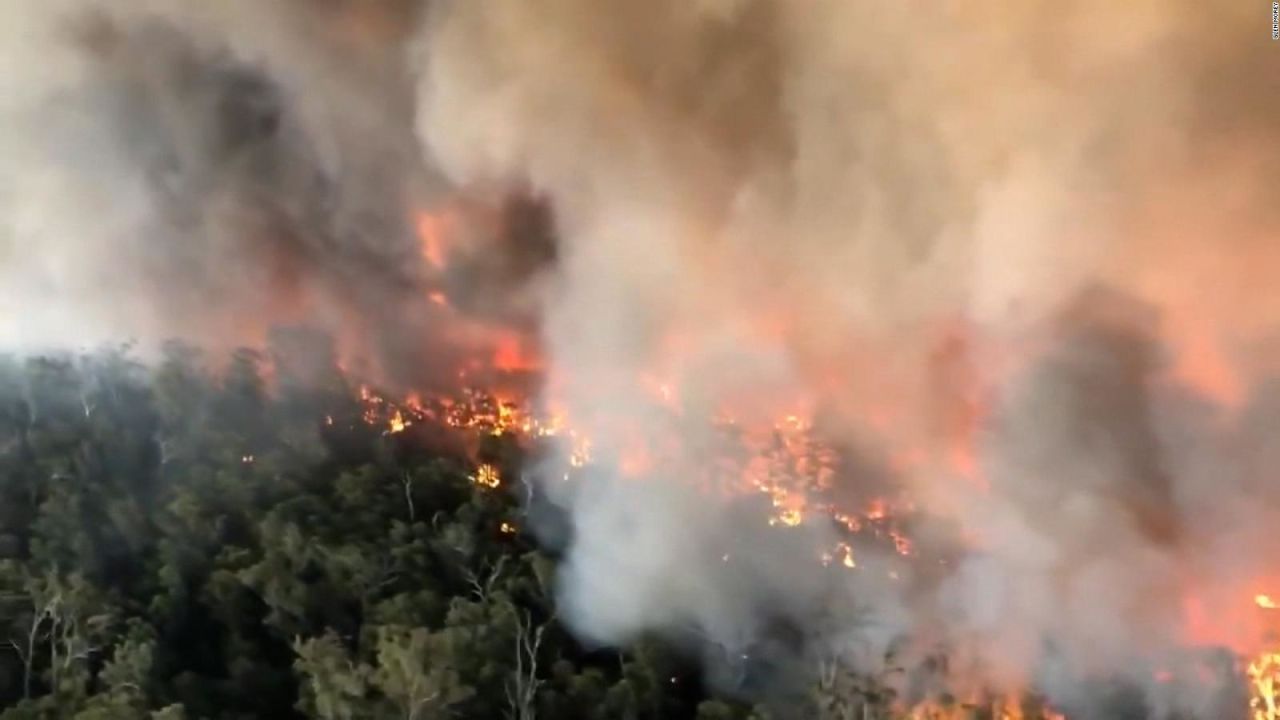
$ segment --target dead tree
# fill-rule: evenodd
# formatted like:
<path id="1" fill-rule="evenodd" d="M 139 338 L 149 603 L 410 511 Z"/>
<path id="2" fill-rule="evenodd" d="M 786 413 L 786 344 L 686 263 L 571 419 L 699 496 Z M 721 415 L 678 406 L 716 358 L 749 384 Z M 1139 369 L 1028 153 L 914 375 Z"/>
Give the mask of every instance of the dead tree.
<path id="1" fill-rule="evenodd" d="M 9 644 L 23 663 L 23 697 L 30 699 L 37 658 L 43 644 L 47 648 L 50 691 L 59 692 L 63 676 L 79 662 L 86 661 L 102 649 L 91 640 L 110 619 L 105 615 L 85 617 L 71 592 L 76 588 L 66 586 L 60 578 L 53 576 L 44 579 L 43 583 L 29 585 L 27 596 L 32 606 L 32 617 L 24 636 L 18 640 L 10 639 Z"/>
<path id="2" fill-rule="evenodd" d="M 475 598 L 481 602 L 487 602 L 503 572 L 507 559 L 505 555 L 498 558 L 498 561 L 491 566 L 485 565 L 488 569 L 487 574 L 483 576 L 469 568 L 464 568 L 464 574 Z"/>
<path id="3" fill-rule="evenodd" d="M 405 471 L 402 476 L 402 482 L 405 498 L 407 505 L 407 512 L 410 525 L 416 521 L 416 515 L 415 506 L 413 498 L 413 479 L 410 473 Z"/>
<path id="4" fill-rule="evenodd" d="M 21 645 L 14 639 L 9 639 L 9 644 L 19 657 L 23 665 L 23 697 L 28 700 L 31 696 L 31 685 L 35 656 L 40 642 L 44 639 L 42 632 L 47 622 L 52 622 L 56 618 L 61 599 L 61 593 L 55 593 L 41 602 L 33 600 L 33 614 L 29 628 Z M 50 630 L 49 637 L 54 636 Z"/>
<path id="5" fill-rule="evenodd" d="M 515 666 L 511 677 L 508 681 L 506 691 L 509 708 L 506 715 L 509 720 L 536 720 L 536 697 L 543 680 L 538 678 L 538 655 L 546 624 L 535 627 L 529 614 L 515 610 L 516 630 L 514 638 Z"/>

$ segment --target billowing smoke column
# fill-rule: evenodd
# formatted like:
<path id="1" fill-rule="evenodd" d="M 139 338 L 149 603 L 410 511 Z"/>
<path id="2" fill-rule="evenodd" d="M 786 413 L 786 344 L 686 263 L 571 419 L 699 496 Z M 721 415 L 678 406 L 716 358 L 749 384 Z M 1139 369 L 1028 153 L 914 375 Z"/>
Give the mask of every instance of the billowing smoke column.
<path id="1" fill-rule="evenodd" d="M 1280 267 L 1278 66 L 1261 9 L 1233 3 L 985 2 L 964 4 L 726 0 L 651 2 L 560 0 L 548 3 L 445 2 L 434 7 L 425 32 L 418 129 L 432 155 L 455 181 L 526 182 L 552 198 L 563 237 L 544 326 L 557 399 L 577 418 L 627 418 L 591 428 L 598 446 L 623 454 L 634 433 L 657 429 L 635 377 L 652 373 L 674 387 L 691 414 L 810 412 L 838 439 L 885 449 L 897 481 L 932 512 L 956 520 L 972 548 L 938 582 L 835 591 L 821 573 L 758 546 L 760 538 L 690 486 L 708 443 L 686 434 L 686 452 L 636 482 L 602 480 L 569 494 L 577 532 L 563 584 L 564 600 L 584 634 L 611 643 L 651 628 L 692 628 L 734 658 L 760 640 L 772 614 L 796 619 L 815 645 L 884 647 L 893 630 L 938 624 L 946 641 L 972 650 L 988 682 L 1011 687 L 1035 680 L 1066 703 L 1068 679 L 1174 664 L 1179 646 L 1222 643 L 1248 648 L 1261 634 L 1252 600 L 1273 578 L 1279 493 L 1267 451 L 1279 296 L 1267 290 Z M 842 635 L 823 625 L 841 602 L 870 606 Z M 725 549 L 749 557 L 745 569 L 722 568 Z"/>
<path id="2" fill-rule="evenodd" d="M 341 225 L 383 220 L 398 201 L 397 178 L 381 172 L 376 159 L 395 156 L 397 140 L 387 94 L 330 77 L 340 72 L 359 73 L 334 57 L 351 38 L 309 38 L 301 16 L 282 3 L 270 10 L 182 11 L 183 4 L 60 2 L 45 10 L 22 3 L 5 3 L 5 122 L 6 316 L 17 319 L 5 328 L 17 340 L 34 344 L 79 336 L 91 341 L 164 335 L 183 325 L 213 337 L 233 337 L 244 330 L 230 325 L 269 313 L 253 309 L 297 303 L 322 276 L 342 273 L 342 264 L 324 268 L 314 248 L 335 235 Z M 395 225 L 368 235 L 368 252 L 393 253 Z M 368 118 L 334 108 L 363 104 Z"/>
<path id="3" fill-rule="evenodd" d="M 695 483 L 714 453 L 715 433 L 695 427 L 639 481 L 603 476 L 546 489 L 573 517 L 561 602 L 582 636 L 609 644 L 655 629 L 694 641 L 728 688 L 754 683 L 746 658 L 812 663 L 834 656 L 873 670 L 900 635 L 929 636 L 994 688 L 1037 686 L 1068 705 L 1080 680 L 1176 666 L 1186 647 L 1223 644 L 1248 653 L 1260 634 L 1252 597 L 1280 590 L 1275 564 L 1280 497 L 1270 436 L 1277 414 L 1280 247 L 1280 76 L 1264 7 L 1238 2 L 869 2 L 862 0 L 653 0 L 224 2 L 0 0 L 0 338 L 23 349 L 180 334 L 208 344 L 254 342 L 271 323 L 309 321 L 369 350 L 381 372 L 409 385 L 468 350 L 468 332 L 443 321 L 434 292 L 489 322 L 542 333 L 549 401 L 589 434 L 600 457 L 625 456 L 637 439 L 664 437 L 668 414 L 655 411 L 649 378 L 674 391 L 686 417 L 732 416 L 744 425 L 789 414 L 813 420 L 827 438 L 866 457 L 841 475 L 834 492 L 856 498 L 869 485 L 899 489 L 938 522 L 916 529 L 949 550 L 939 568 L 917 573 L 872 555 L 837 580 L 811 557 L 830 532 L 807 521 L 782 543 Z M 476 275 L 450 279 L 421 248 L 422 210 L 452 228 L 455 256 L 475 258 Z M 496 211 L 508 196 L 534 197 L 555 213 L 556 247 L 543 244 L 542 214 Z M 1167 697 L 1152 696 L 1210 718 L 1205 697 Z M 518 226 L 505 247 L 485 240 L 503 222 Z"/>
<path id="4" fill-rule="evenodd" d="M 134 341 L 146 350 L 176 335 L 216 348 L 261 344 L 271 326 L 296 322 L 319 326 L 338 336 L 345 350 L 361 349 L 363 357 L 347 356 L 391 384 L 420 386 L 445 378 L 485 339 L 464 323 L 448 323 L 456 308 L 487 322 L 527 328 L 531 317 L 514 291 L 494 298 L 493 285 L 515 286 L 537 264 L 539 248 L 512 253 L 493 247 L 509 218 L 529 203 L 509 202 L 510 189 L 457 192 L 424 162 L 413 128 L 413 79 L 409 48 L 421 9 L 414 2 L 227 2 L 204 7 L 168 0 L 59 0 L 36 7 L 19 1 L 0 3 L 1 62 L 5 70 L 0 103 L 0 273 L 0 335 L 7 346 L 34 349 Z M 451 274 L 424 261 L 421 234 L 440 224 L 476 250 L 453 257 Z M 446 308 L 430 298 L 446 290 L 456 307 Z"/>

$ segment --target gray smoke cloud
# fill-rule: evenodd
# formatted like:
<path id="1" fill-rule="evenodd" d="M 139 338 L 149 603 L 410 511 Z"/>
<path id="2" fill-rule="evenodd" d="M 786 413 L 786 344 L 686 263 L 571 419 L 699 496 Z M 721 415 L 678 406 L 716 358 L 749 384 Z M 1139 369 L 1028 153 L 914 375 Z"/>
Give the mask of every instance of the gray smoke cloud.
<path id="1" fill-rule="evenodd" d="M 651 374 L 677 387 L 688 414 L 710 416 L 724 407 L 757 418 L 798 406 L 823 415 L 825 432 L 842 441 L 926 458 L 893 474 L 928 511 L 955 520 L 975 547 L 940 579 L 905 579 L 893 590 L 833 586 L 828 574 L 766 550 L 752 526 L 692 488 L 712 442 L 685 428 L 686 451 L 641 483 L 604 479 L 565 492 L 577 529 L 561 589 L 583 634 L 614 643 L 645 629 L 692 627 L 732 654 L 761 640 L 772 617 L 789 617 L 811 636 L 807 648 L 887 647 L 894 630 L 933 630 L 973 655 L 986 683 L 1010 688 L 1035 680 L 1069 705 L 1071 678 L 1147 673 L 1196 644 L 1255 645 L 1262 632 L 1251 599 L 1270 580 L 1279 489 L 1266 482 L 1267 380 L 1274 369 L 1275 297 L 1265 289 L 1280 268 L 1276 67 L 1263 8 L 1229 2 L 882 3 L 858 2 L 556 0 L 539 4 L 450 2 L 435 5 L 423 36 L 418 131 L 432 158 L 457 182 L 527 182 L 552 200 L 563 236 L 544 320 L 556 397 L 575 417 L 628 419 L 588 426 L 604 452 L 623 452 L 634 432 L 664 432 L 634 378 Z M 959 427 L 977 449 L 980 484 L 944 460 Z M 818 621 L 855 602 L 870 608 L 838 632 Z M 1153 689 L 1153 702 L 1210 717 L 1202 697 L 1169 699 Z M 725 570 L 721 550 L 744 549 L 746 568 Z"/>
<path id="2" fill-rule="evenodd" d="M 0 0 L 0 342 L 26 350 L 184 336 L 212 346 L 259 342 L 271 324 L 310 322 L 369 352 L 376 372 L 413 386 L 484 343 L 485 323 L 539 334 L 547 356 L 548 398 L 591 435 L 598 457 L 624 455 L 636 438 L 667 438 L 673 430 L 642 378 L 674 387 L 687 419 L 730 412 L 746 426 L 790 413 L 815 418 L 822 437 L 856 455 L 832 491 L 847 503 L 898 490 L 915 499 L 921 555 L 936 549 L 945 561 L 926 569 L 885 549 L 859 548 L 857 572 L 810 561 L 835 538 L 817 517 L 783 534 L 761 527 L 751 498 L 720 502 L 700 487 L 723 438 L 694 421 L 677 427 L 682 443 L 642 482 L 605 476 L 546 487 L 573 517 L 561 602 L 584 638 L 612 644 L 653 629 L 688 639 L 724 686 L 741 690 L 834 657 L 874 671 L 905 634 L 950 648 L 954 670 L 1000 690 L 1034 683 L 1071 708 L 1090 678 L 1128 676 L 1148 685 L 1152 667 L 1179 666 L 1187 647 L 1222 643 L 1247 651 L 1262 633 L 1252 594 L 1280 591 L 1270 566 L 1280 494 L 1271 478 L 1280 296 L 1268 290 L 1280 267 L 1278 76 L 1265 7 L 1235 2 L 904 2 L 746 0 L 312 1 L 185 3 L 174 0 Z M 415 215 L 426 210 L 451 229 L 448 273 L 425 262 Z M 1210 701 L 1151 684 L 1150 703 L 1215 718 Z M 956 465 L 958 445 L 974 453 L 972 469 Z M 448 313 L 428 298 L 447 291 Z"/>
<path id="3" fill-rule="evenodd" d="M 374 218 L 388 214 L 377 196 L 397 193 L 391 178 L 377 178 L 376 157 L 392 155 L 385 123 L 371 121 L 363 133 L 358 112 L 328 110 L 333 107 L 386 104 L 376 88 L 356 94 L 356 83 L 334 80 L 338 42 L 325 54 L 284 4 L 256 14 L 241 10 L 187 12 L 181 4 L 61 2 L 43 10 L 13 2 L 4 4 L 7 59 L 5 125 L 6 315 L 16 320 L 6 328 L 13 339 L 38 343 L 83 335 L 89 341 L 161 335 L 187 324 L 214 323 L 198 333 L 234 337 L 234 327 L 216 327 L 267 303 L 290 302 L 311 269 L 292 267 L 304 253 L 289 250 L 289 243 L 320 243 L 363 213 Z M 202 313 L 205 303 L 228 307 L 225 313 Z M 392 245 L 386 232 L 369 241 Z M 329 183 L 351 183 L 351 188 L 327 189 Z"/>
<path id="4" fill-rule="evenodd" d="M 493 298 L 494 285 L 522 283 L 536 267 L 503 247 L 509 215 L 521 209 L 496 191 L 455 189 L 424 161 L 413 127 L 414 92 L 410 48 L 421 8 L 417 2 L 228 2 L 205 7 L 167 0 L 65 0 L 39 5 L 9 0 L 0 5 L 5 75 L 0 111 L 0 314 L 0 337 L 6 346 L 35 350 L 135 340 L 145 352 L 169 337 L 184 337 L 215 349 L 262 343 L 273 325 L 313 325 L 337 335 L 345 357 L 390 384 L 421 386 L 444 374 L 486 340 L 472 325 L 473 318 L 529 324 L 516 290 Z M 425 262 L 418 227 L 422 212 L 450 220 L 453 268 L 447 273 Z M 430 301 L 431 292 L 444 292 L 455 304 L 450 309 Z"/>

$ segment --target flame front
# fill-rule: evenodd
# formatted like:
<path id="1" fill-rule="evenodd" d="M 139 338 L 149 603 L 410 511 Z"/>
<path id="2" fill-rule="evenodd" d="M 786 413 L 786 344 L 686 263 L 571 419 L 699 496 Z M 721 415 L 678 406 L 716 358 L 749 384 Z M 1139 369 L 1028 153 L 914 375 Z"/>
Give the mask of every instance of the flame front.
<path id="1" fill-rule="evenodd" d="M 518 394 L 501 395 L 475 386 L 445 394 L 412 394 L 397 402 L 367 387 L 361 389 L 365 421 L 383 428 L 387 435 L 402 435 L 417 427 L 442 426 L 477 435 L 512 436 L 523 442 L 546 442 L 560 453 L 567 479 L 602 462 L 613 463 L 618 474 L 641 482 L 646 474 L 663 472 L 669 453 L 678 453 L 690 427 L 721 439 L 716 456 L 710 459 L 699 481 L 710 495 L 729 499 L 759 496 L 770 509 L 766 523 L 782 533 L 813 523 L 828 523 L 840 531 L 836 540 L 813 559 L 821 565 L 850 572 L 868 572 L 858 550 L 858 542 L 878 541 L 909 563 L 937 562 L 920 558 L 904 519 L 916 511 L 916 503 L 906 496 L 878 496 L 860 500 L 836 497 L 845 458 L 840 449 L 828 442 L 810 417 L 788 410 L 771 421 L 748 423 L 722 412 L 703 419 L 690 413 L 674 383 L 645 378 L 636 384 L 669 429 L 669 436 L 639 436 L 620 453 L 598 453 L 595 439 L 563 411 L 551 411 Z M 1240 672 L 1250 688 L 1249 708 L 1253 720 L 1280 720 L 1276 694 L 1280 673 L 1280 645 L 1268 638 L 1267 649 L 1251 654 Z M 973 492 L 988 492 L 969 440 L 947 444 L 938 457 L 938 467 L 949 470 Z M 969 717 L 954 707 L 925 702 L 909 708 L 911 718 L 947 719 Z M 1011 700 L 986 705 L 991 717 L 1021 720 L 1025 717 L 1065 718 L 1047 710 L 1039 716 L 1025 716 L 1019 704 Z M 908 448 L 892 455 L 891 464 L 902 472 L 928 465 L 926 450 Z M 489 462 L 477 462 L 471 480 L 486 490 L 503 486 L 500 470 Z M 1250 604 L 1266 615 L 1280 606 L 1271 595 L 1255 593 Z M 505 522 L 497 531 L 514 535 L 515 526 Z M 901 570 L 888 569 L 887 578 L 900 581 Z M 1215 643 L 1221 635 L 1210 631 L 1203 642 Z M 967 538 L 974 547 L 980 547 L 981 538 Z M 1161 671 L 1151 671 L 1157 683 Z M 493 359 L 503 363 L 501 351 Z M 510 365 L 526 367 L 523 360 Z"/>
<path id="2" fill-rule="evenodd" d="M 671 338 L 672 357 L 658 356 L 651 364 L 657 369 L 624 379 L 622 396 L 645 419 L 640 428 L 619 417 L 589 416 L 557 393 L 560 382 L 541 362 L 536 335 L 509 327 L 485 327 L 466 336 L 474 341 L 474 356 L 458 374 L 458 390 L 410 395 L 400 401 L 362 387 L 365 420 L 391 436 L 412 435 L 420 429 L 441 425 L 473 435 L 509 436 L 557 453 L 563 481 L 604 471 L 638 483 L 674 471 L 715 502 L 758 501 L 767 511 L 761 519 L 770 532 L 799 534 L 814 528 L 835 529 L 826 545 L 814 553 L 813 561 L 838 573 L 877 574 L 905 587 L 914 575 L 930 575 L 962 553 L 981 554 L 989 548 L 988 527 L 963 524 L 946 556 L 913 532 L 913 519 L 921 513 L 995 500 L 984 445 L 1000 406 L 989 375 L 1011 374 L 1035 363 L 1044 348 L 986 348 L 973 328 L 949 322 L 937 332 L 937 350 L 929 355 L 926 421 L 913 424 L 907 404 L 919 398 L 898 396 L 887 388 L 865 388 L 867 399 L 855 407 L 823 406 L 830 417 L 815 412 L 821 404 L 795 397 L 773 398 L 736 413 L 690 391 L 681 371 L 684 339 Z M 1186 642 L 1193 647 L 1226 646 L 1243 658 L 1238 676 L 1249 684 L 1252 720 L 1280 720 L 1275 687 L 1280 674 L 1280 644 L 1268 637 L 1261 651 L 1242 641 L 1236 617 L 1217 620 L 1222 601 L 1191 581 L 1182 596 L 1172 593 L 1159 601 L 1184 610 Z M 1153 382 L 1177 386 L 1215 403 L 1227 417 L 1241 408 L 1246 388 L 1210 335 L 1174 318 L 1166 323 L 1174 359 Z M 895 479 L 890 488 L 849 495 L 850 449 L 837 444 L 842 424 L 857 426 L 879 443 L 881 470 Z M 450 258 L 449 222 L 425 215 L 419 222 L 424 263 L 441 272 Z M 956 707 L 924 701 L 908 708 L 911 718 L 966 718 Z M 471 481 L 487 490 L 501 488 L 505 480 L 497 466 L 477 459 Z M 993 718 L 1024 719 L 1022 705 L 1013 698 L 976 704 Z M 1280 605 L 1271 595 L 1234 593 L 1235 601 L 1268 614 Z M 530 374 L 540 381 L 541 395 L 502 387 L 502 378 Z M 431 302 L 450 318 L 460 314 L 441 290 L 430 290 Z M 954 493 L 938 493 L 939 482 L 913 483 L 922 476 L 947 478 L 955 483 Z M 1150 676 L 1155 684 L 1178 683 L 1179 674 L 1153 668 Z M 867 549 L 869 545 L 901 560 L 899 565 L 879 564 Z M 497 531 L 514 535 L 516 526 L 505 522 Z M 728 564 L 738 553 L 726 552 L 715 555 Z M 979 371 L 979 355 L 993 366 Z M 1047 709 L 1036 717 L 1062 718 Z"/>

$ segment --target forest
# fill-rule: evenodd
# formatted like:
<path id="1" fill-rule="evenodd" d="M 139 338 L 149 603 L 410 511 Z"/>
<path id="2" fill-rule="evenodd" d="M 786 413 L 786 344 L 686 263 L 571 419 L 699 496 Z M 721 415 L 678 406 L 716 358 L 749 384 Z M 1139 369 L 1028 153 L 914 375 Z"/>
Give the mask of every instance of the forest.
<path id="1" fill-rule="evenodd" d="M 703 678 L 697 653 L 673 637 L 641 636 L 623 648 L 588 647 L 576 639 L 556 613 L 557 546 L 530 532 L 533 489 L 522 471 L 540 452 L 524 437 L 477 427 L 404 427 L 371 413 L 369 391 L 346 377 L 326 337 L 294 331 L 275 335 L 267 350 L 212 357 L 175 342 L 145 363 L 127 346 L 77 355 L 4 357 L 0 369 L 0 720 L 165 720 L 506 718 L 510 720 L 792 720 L 997 720 L 1053 717 L 1031 696 L 1011 711 L 989 703 L 967 706 L 944 696 L 905 711 L 890 682 L 837 667 L 819 668 L 784 690 L 726 692 Z M 541 506 L 537 524 L 568 526 Z"/>
<path id="2" fill-rule="evenodd" d="M 209 358 L 190 347 L 172 343 L 157 362 L 141 363 L 127 347 L 76 356 L 5 358 L 0 366 L 0 611 L 5 634 L 0 659 L 0 718 L 197 720 L 400 718 L 558 718 L 741 718 L 755 712 L 739 701 L 711 698 L 690 659 L 659 638 L 643 638 L 624 650 L 582 647 L 559 623 L 553 603 L 555 560 L 526 534 L 516 485 L 475 482 L 478 461 L 514 479 L 525 451 L 514 438 L 484 433 L 474 455 L 366 422 L 360 394 L 325 353 L 295 357 L 241 350 L 226 358 Z"/>

